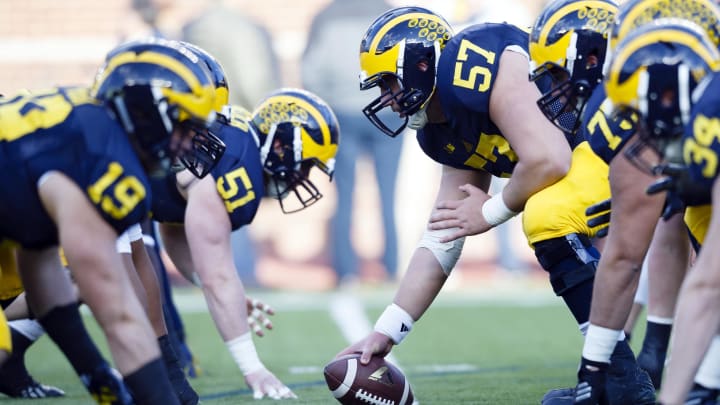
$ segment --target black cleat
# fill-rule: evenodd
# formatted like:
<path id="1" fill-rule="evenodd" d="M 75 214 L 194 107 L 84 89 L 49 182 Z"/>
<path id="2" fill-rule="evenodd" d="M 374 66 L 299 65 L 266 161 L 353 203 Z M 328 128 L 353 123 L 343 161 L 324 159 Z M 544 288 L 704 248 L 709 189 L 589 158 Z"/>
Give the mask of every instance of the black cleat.
<path id="1" fill-rule="evenodd" d="M 690 392 L 689 392 L 684 405 L 716 405 L 718 396 L 720 394 L 720 390 L 707 388 L 699 384 L 695 383 L 693 387 Z"/>
<path id="2" fill-rule="evenodd" d="M 611 357 L 611 363 L 608 369 L 606 388 L 609 402 L 614 405 L 655 405 L 655 388 L 648 373 L 639 366 L 631 349 L 625 340 L 617 343 L 616 347 Z"/>
<path id="3" fill-rule="evenodd" d="M 583 357 L 578 372 L 578 383 L 574 390 L 574 403 L 584 405 L 609 405 L 608 396 L 606 388 L 607 378 L 607 370 L 610 364 L 589 360 Z"/>
<path id="4" fill-rule="evenodd" d="M 199 396 L 189 383 L 186 375 L 181 365 L 177 355 L 170 341 L 169 337 L 166 335 L 157 339 L 161 350 L 162 358 L 167 371 L 170 382 L 177 397 L 182 405 L 197 405 L 199 402 Z"/>
<path id="5" fill-rule="evenodd" d="M 660 390 L 661 381 L 665 363 L 666 351 L 658 349 L 653 346 L 648 344 L 644 344 L 637 358 L 637 362 L 640 367 L 647 372 L 656 390 Z"/>
<path id="6" fill-rule="evenodd" d="M 29 379 L 17 384 L 9 385 L 4 381 L 0 381 L 0 392 L 12 398 L 19 398 L 32 399 L 56 397 L 61 397 L 65 395 L 64 391 L 56 387 L 41 384 L 30 377 Z"/>
<path id="7" fill-rule="evenodd" d="M 98 368 L 90 374 L 81 374 L 80 379 L 97 404 L 104 405 L 133 405 L 133 400 L 131 395 L 124 383 L 122 377 L 118 372 L 107 365 Z"/>
<path id="8" fill-rule="evenodd" d="M 545 394 L 541 400 L 541 405 L 555 405 L 574 404 L 574 388 L 560 388 L 558 389 L 551 389 Z"/>

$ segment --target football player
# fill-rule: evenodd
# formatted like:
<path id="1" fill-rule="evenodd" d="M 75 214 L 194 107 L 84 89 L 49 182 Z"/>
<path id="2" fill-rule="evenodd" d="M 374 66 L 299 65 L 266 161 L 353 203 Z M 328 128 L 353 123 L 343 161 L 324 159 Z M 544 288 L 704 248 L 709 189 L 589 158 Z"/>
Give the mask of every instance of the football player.
<path id="1" fill-rule="evenodd" d="M 679 296 L 676 317 L 676 328 L 672 345 L 672 356 L 668 365 L 666 382 L 660 397 L 662 404 L 674 404 L 685 398 L 695 376 L 694 392 L 698 384 L 714 388 L 714 396 L 709 399 L 715 400 L 720 386 L 720 374 L 712 369 L 712 363 L 720 363 L 720 336 L 716 335 L 720 326 L 720 320 L 713 309 L 717 300 L 718 284 L 717 268 L 719 262 L 714 247 L 718 239 L 718 219 L 712 214 L 720 198 L 718 183 L 717 156 L 719 149 L 717 136 L 720 125 L 717 90 L 720 85 L 720 76 L 716 73 L 702 83 L 694 96 L 696 100 L 682 140 L 682 156 L 675 156 L 675 160 L 681 160 L 687 166 L 686 175 L 677 180 L 674 188 L 682 192 L 685 202 L 689 205 L 686 219 L 698 243 L 708 248 L 701 249 L 692 270 L 688 275 Z M 695 205 L 709 202 L 713 205 Z M 700 362 L 704 353 L 706 358 Z"/>
<path id="2" fill-rule="evenodd" d="M 17 268 L 15 249 L 9 242 L 0 243 L 0 304 L 9 321 L 8 326 L 13 350 L 7 361 L 0 366 L 0 392 L 12 398 L 39 398 L 64 396 L 64 391 L 56 387 L 40 384 L 32 378 L 24 364 L 24 352 L 45 332 L 36 319 L 25 319 L 30 316 Z M 96 352 L 97 348 L 93 346 L 87 351 Z M 101 366 L 104 362 L 96 365 Z"/>
<path id="3" fill-rule="evenodd" d="M 533 195 L 526 204 L 523 219 L 526 234 L 543 268 L 548 271 L 555 291 L 564 298 L 574 315 L 583 334 L 587 332 L 594 277 L 599 255 L 596 249 L 587 249 L 592 255 L 583 254 L 572 242 L 573 235 L 587 241 L 596 231 L 577 225 L 583 221 L 586 202 L 603 200 L 611 194 L 608 179 L 608 164 L 593 152 L 585 135 L 583 117 L 596 112 L 588 101 L 602 87 L 603 69 L 607 59 L 608 34 L 617 12 L 617 6 L 613 1 L 556 0 L 546 6 L 531 29 L 529 50 L 531 61 L 531 80 L 540 83 L 546 81 L 552 84 L 537 102 L 544 115 L 567 135 L 573 150 L 570 172 L 560 181 Z M 612 404 L 650 404 L 654 402 L 654 390 L 647 374 L 638 367 L 628 342 L 623 335 L 611 354 L 611 370 L 607 388 Z M 548 392 L 543 399 L 543 403 L 573 402 L 573 389 L 561 389 Z M 591 126 L 597 126 L 600 117 L 595 117 Z M 554 232 L 554 238 L 547 238 L 549 232 Z"/>
<path id="4" fill-rule="evenodd" d="M 74 292 L 57 254 L 57 246 L 61 244 L 80 292 L 104 331 L 115 362 L 138 404 L 179 403 L 172 390 L 150 325 L 131 286 L 115 248 L 117 235 L 147 215 L 150 206 L 149 175 L 159 175 L 170 169 L 173 158 L 192 153 L 192 126 L 204 127 L 214 120 L 214 93 L 208 72 L 188 50 L 173 44 L 155 52 L 135 52 L 131 49 L 107 61 L 99 71 L 92 88 L 58 88 L 42 92 L 6 97 L 0 105 L 1 167 L 8 176 L 0 187 L 0 237 L 17 242 L 19 269 L 29 304 L 43 327 L 69 360 L 85 385 L 98 402 L 127 403 L 130 399 L 104 397 L 104 390 L 96 385 L 94 364 L 99 353 L 86 352 L 88 338 L 82 326 Z"/>
<path id="5" fill-rule="evenodd" d="M 651 244 L 647 252 L 648 276 L 653 287 L 649 290 L 647 324 L 641 351 L 638 356 L 638 362 L 650 375 L 656 388 L 660 388 L 666 354 L 671 332 L 677 294 L 686 272 L 689 253 L 687 238 L 688 233 L 680 215 L 683 207 L 674 199 L 668 199 L 663 210 L 664 221 L 658 222 Z M 616 43 L 634 29 L 664 16 L 677 16 L 694 22 L 704 28 L 708 36 L 715 45 L 720 45 L 720 32 L 717 27 L 720 22 L 720 12 L 715 4 L 710 0 L 673 1 L 669 2 L 661 0 L 632 0 L 623 4 L 613 26 L 611 43 Z M 594 132 L 593 145 L 602 154 L 612 157 L 619 148 L 611 148 L 614 138 L 606 136 L 599 128 L 588 132 Z M 631 173 L 622 175 L 628 179 L 637 174 L 631 169 Z M 632 253 L 628 251 L 626 255 L 635 256 L 637 252 Z M 619 132 L 620 138 L 627 139 Z M 599 99 L 594 101 L 603 102 Z"/>
<path id="6" fill-rule="evenodd" d="M 712 205 L 717 200 L 715 181 L 717 174 L 716 158 L 717 144 L 714 136 L 718 129 L 717 90 L 720 80 L 716 71 L 702 78 L 691 98 L 692 111 L 682 117 L 685 129 L 681 139 L 679 134 L 660 133 L 648 139 L 655 150 L 667 161 L 655 167 L 655 171 L 670 175 L 655 183 L 648 192 L 667 191 L 681 199 L 686 207 L 685 220 L 696 248 L 705 245 L 712 247 L 715 223 L 712 219 Z M 701 249 L 692 271 L 688 274 L 679 296 L 675 322 L 677 326 L 675 330 L 672 349 L 673 355 L 669 361 L 666 380 L 659 401 L 664 404 L 688 403 L 699 404 L 715 404 L 720 386 L 720 338 L 716 337 L 719 322 L 712 308 L 717 288 L 716 259 L 712 248 Z M 659 69 L 648 70 L 648 79 L 657 81 L 666 80 Z M 648 110 L 660 108 L 661 100 L 648 100 Z M 696 383 L 692 387 L 693 375 Z"/>
<path id="7" fill-rule="evenodd" d="M 669 139 L 682 134 L 683 124 L 687 123 L 692 102 L 690 94 L 700 80 L 716 68 L 720 54 L 703 29 L 691 22 L 681 19 L 660 19 L 632 30 L 617 44 L 605 82 L 608 102 L 615 116 L 638 121 L 634 133 L 627 138 L 617 137 L 616 148 L 628 159 L 613 159 L 610 164 L 610 178 L 613 200 L 612 220 L 616 225 L 611 227 L 596 277 L 596 287 L 593 292 L 591 322 L 585 341 L 574 402 L 584 404 L 607 403 L 605 383 L 610 354 L 614 348 L 630 308 L 643 257 L 646 253 L 665 200 L 662 196 L 645 194 L 645 188 L 653 182 L 657 157 L 647 140 L 656 138 Z"/>
<path id="8" fill-rule="evenodd" d="M 252 222 L 263 196 L 268 196 L 279 200 L 282 211 L 286 213 L 300 210 L 319 200 L 322 195 L 308 177 L 311 169 L 317 167 L 331 178 L 339 139 L 339 128 L 333 112 L 327 104 L 311 93 L 293 89 L 282 89 L 271 94 L 251 113 L 240 107 L 227 105 L 227 84 L 221 65 L 211 55 L 206 55 L 218 94 L 215 108 L 224 111 L 208 131 L 201 131 L 204 137 L 218 140 L 225 145 L 224 154 L 215 167 L 208 167 L 203 156 L 212 154 L 212 149 L 203 144 L 195 143 L 196 154 L 184 164 L 207 176 L 198 179 L 186 169 L 152 181 L 154 219 L 160 223 L 159 230 L 167 253 L 182 274 L 202 288 L 208 307 L 222 338 L 241 371 L 255 398 L 271 397 L 275 399 L 296 398 L 295 394 L 264 366 L 257 354 L 251 336 L 251 327 L 259 334 L 260 328 L 248 324 L 248 315 L 252 320 L 265 305 L 246 306 L 245 292 L 234 263 L 230 242 L 231 232 Z M 193 52 L 205 52 L 198 48 Z"/>
<path id="9" fill-rule="evenodd" d="M 584 225 L 585 203 L 606 198 L 609 191 L 602 172 L 607 168 L 585 145 L 576 147 L 574 153 L 562 132 L 545 119 L 533 101 L 542 98 L 540 88 L 548 85 L 544 79 L 535 84 L 527 81 L 528 53 L 528 33 L 508 24 L 482 24 L 471 27 L 452 37 L 450 28 L 442 18 L 424 8 L 399 8 L 385 13 L 371 25 L 361 43 L 361 89 L 380 87 L 382 95 L 364 109 L 365 114 L 388 135 L 398 135 L 405 125 L 418 130 L 417 138 L 425 153 L 443 165 L 443 175 L 435 210 L 393 302 L 380 317 L 373 333 L 339 353 L 361 352 L 363 364 L 374 354 L 384 355 L 404 338 L 438 293 L 460 255 L 464 236 L 479 233 L 499 224 L 525 208 L 524 229 L 543 266 L 550 274 L 554 290 L 564 299 L 580 324 L 587 320 L 593 272 L 598 253 L 588 240 L 595 233 Z M 501 194 L 490 197 L 485 193 L 491 175 L 510 177 L 508 185 Z M 404 121 L 394 128 L 380 118 L 378 111 L 390 106 Z M 616 6 L 610 2 L 594 2 L 603 13 L 604 25 L 609 25 Z M 571 138 L 577 123 L 569 113 L 556 122 Z M 641 399 L 647 390 L 639 383 L 630 390 Z M 540 220 L 551 207 L 553 221 Z M 567 201 L 567 195 L 576 192 L 578 201 Z M 571 161 L 585 161 L 567 171 Z M 629 347 L 625 358 L 635 363 Z M 556 106 L 553 114 L 564 109 Z"/>

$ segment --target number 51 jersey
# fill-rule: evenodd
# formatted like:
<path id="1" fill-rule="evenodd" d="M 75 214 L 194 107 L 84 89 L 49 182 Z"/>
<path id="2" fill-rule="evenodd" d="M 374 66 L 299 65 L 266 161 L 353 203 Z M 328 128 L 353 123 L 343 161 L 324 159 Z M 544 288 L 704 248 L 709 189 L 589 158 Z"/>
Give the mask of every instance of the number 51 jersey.
<path id="1" fill-rule="evenodd" d="M 150 197 L 149 182 L 125 132 L 105 107 L 96 103 L 90 96 L 87 88 L 57 88 L 45 92 L 27 93 L 0 99 L 0 172 L 4 173 L 0 187 L 0 239 L 10 239 L 27 248 L 38 249 L 58 245 L 58 239 L 56 226 L 43 207 L 38 194 L 38 182 L 43 175 L 51 171 L 57 171 L 69 177 L 85 194 L 102 218 L 120 234 L 131 225 L 140 222 L 148 214 Z"/>
<path id="2" fill-rule="evenodd" d="M 227 145 L 224 154 L 210 173 L 216 184 L 216 189 L 225 206 L 233 231 L 243 226 L 251 223 L 258 210 L 261 199 L 264 195 L 263 168 L 260 158 L 259 147 L 253 137 L 250 126 L 251 114 L 241 107 L 232 107 L 227 115 L 228 122 L 220 119 L 213 124 L 211 130 Z M 184 223 L 187 200 L 178 192 L 176 177 L 173 173 L 162 179 L 151 179 L 153 194 L 152 214 L 154 219 L 163 223 Z"/>

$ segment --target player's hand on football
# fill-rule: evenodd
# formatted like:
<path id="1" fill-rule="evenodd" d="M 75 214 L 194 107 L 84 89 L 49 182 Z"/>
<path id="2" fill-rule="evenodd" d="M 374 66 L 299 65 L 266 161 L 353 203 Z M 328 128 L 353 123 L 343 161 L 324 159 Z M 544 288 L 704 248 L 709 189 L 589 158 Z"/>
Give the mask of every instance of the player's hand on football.
<path id="1" fill-rule="evenodd" d="M 263 367 L 263 368 L 246 375 L 244 380 L 253 392 L 253 399 L 260 399 L 267 397 L 273 399 L 293 399 L 298 397 L 270 371 Z"/>
<path id="2" fill-rule="evenodd" d="M 479 234 L 493 228 L 485 219 L 482 213 L 482 205 L 491 197 L 482 190 L 470 184 L 465 184 L 458 188 L 468 196 L 459 200 L 447 200 L 438 202 L 433 213 L 431 215 L 428 228 L 432 230 L 450 230 L 440 241 L 444 243 L 452 241 L 461 237 Z"/>
<path id="3" fill-rule="evenodd" d="M 361 340 L 353 344 L 336 355 L 335 358 L 354 353 L 361 353 L 360 362 L 361 364 L 365 365 L 369 363 L 372 356 L 376 356 L 385 357 L 391 350 L 393 346 L 393 342 L 391 338 L 386 335 L 379 332 L 374 331 Z"/>
<path id="4" fill-rule="evenodd" d="M 269 330 L 273 329 L 273 325 L 268 316 L 274 315 L 274 311 L 270 306 L 259 300 L 248 297 L 246 297 L 246 301 L 248 317 L 248 323 L 250 328 L 257 336 L 262 337 L 264 336 L 263 327 Z"/>

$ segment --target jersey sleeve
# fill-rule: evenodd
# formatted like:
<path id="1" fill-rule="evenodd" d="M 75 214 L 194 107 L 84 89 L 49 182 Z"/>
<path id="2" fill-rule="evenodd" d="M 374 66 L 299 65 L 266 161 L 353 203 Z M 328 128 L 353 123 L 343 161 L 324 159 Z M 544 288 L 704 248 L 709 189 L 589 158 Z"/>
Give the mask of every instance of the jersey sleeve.
<path id="1" fill-rule="evenodd" d="M 261 200 L 264 195 L 263 170 L 260 160 L 260 152 L 245 119 L 234 114 L 229 125 L 224 125 L 217 135 L 226 143 L 226 152 L 211 173 L 216 182 L 216 189 L 223 202 L 231 223 L 233 231 L 252 222 L 257 211 Z"/>
<path id="2" fill-rule="evenodd" d="M 637 117 L 616 116 L 613 111 L 612 104 L 605 94 L 603 86 L 598 86 L 593 93 L 586 106 L 582 117 L 581 136 L 588 141 L 593 151 L 604 161 L 609 164 L 636 132 L 637 122 Z"/>

